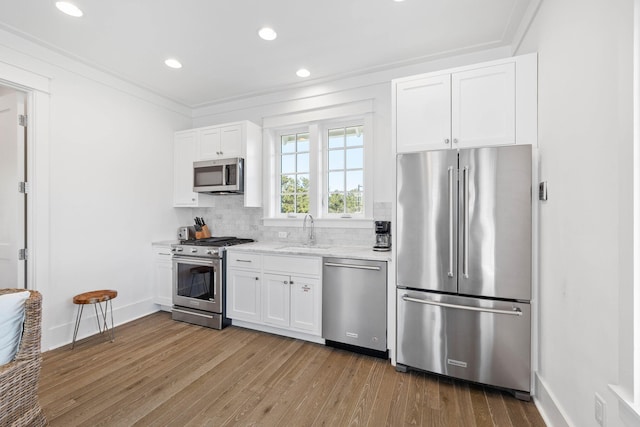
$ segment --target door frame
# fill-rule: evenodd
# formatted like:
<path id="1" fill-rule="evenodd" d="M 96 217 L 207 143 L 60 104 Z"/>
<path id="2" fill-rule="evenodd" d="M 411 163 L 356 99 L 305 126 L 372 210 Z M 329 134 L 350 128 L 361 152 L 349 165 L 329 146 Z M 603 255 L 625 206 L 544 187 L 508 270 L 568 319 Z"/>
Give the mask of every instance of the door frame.
<path id="1" fill-rule="evenodd" d="M 31 188 L 26 195 L 27 201 L 26 228 L 27 228 L 26 247 L 30 250 L 26 270 L 26 287 L 30 290 L 37 290 L 45 295 L 50 288 L 50 204 L 49 200 L 50 170 L 50 86 L 51 78 L 0 61 L 0 84 L 25 93 L 26 113 L 28 117 L 26 147 L 26 178 Z M 51 298 L 43 298 L 43 348 L 47 348 L 47 334 L 48 317 L 47 302 Z"/>

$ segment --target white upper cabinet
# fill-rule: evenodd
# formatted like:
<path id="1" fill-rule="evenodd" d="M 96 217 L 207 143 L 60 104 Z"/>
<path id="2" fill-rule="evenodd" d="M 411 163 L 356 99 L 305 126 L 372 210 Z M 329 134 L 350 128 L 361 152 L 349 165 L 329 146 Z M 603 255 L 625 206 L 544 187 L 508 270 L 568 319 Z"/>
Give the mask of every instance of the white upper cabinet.
<path id="1" fill-rule="evenodd" d="M 492 62 L 394 80 L 392 85 L 394 93 L 394 135 L 396 152 L 410 152 L 441 149 L 518 144 L 537 144 L 537 54 L 531 54 Z"/>
<path id="2" fill-rule="evenodd" d="M 196 159 L 197 132 L 194 130 L 177 132 L 174 137 L 174 158 L 173 160 L 174 168 L 173 172 L 174 176 L 173 201 L 175 207 L 188 207 L 205 206 L 210 204 L 210 196 L 193 192 L 193 163 Z"/>
<path id="3" fill-rule="evenodd" d="M 451 146 L 451 80 L 449 74 L 421 79 L 401 82 L 396 85 L 397 107 L 396 123 L 397 129 L 397 141 L 402 143 L 402 150 L 407 152 L 414 151 L 443 149 Z"/>
<path id="4" fill-rule="evenodd" d="M 198 151 L 198 156 L 199 160 L 207 160 L 223 158 L 244 157 L 243 152 L 243 129 L 241 124 L 231 126 L 202 128 L 199 132 Z"/>
<path id="5" fill-rule="evenodd" d="M 262 131 L 260 127 L 249 121 L 243 121 L 221 125 L 205 127 L 176 132 L 174 139 L 174 207 L 194 207 L 213 206 L 215 196 L 193 192 L 193 162 L 197 161 L 239 157 L 244 158 L 244 206 L 251 207 L 262 207 Z M 240 197 L 234 195 L 228 197 Z"/>
<path id="6" fill-rule="evenodd" d="M 462 148 L 495 145 L 515 144 L 515 63 L 508 63 L 451 74 L 452 113 L 451 118 L 451 130 L 453 148 Z"/>

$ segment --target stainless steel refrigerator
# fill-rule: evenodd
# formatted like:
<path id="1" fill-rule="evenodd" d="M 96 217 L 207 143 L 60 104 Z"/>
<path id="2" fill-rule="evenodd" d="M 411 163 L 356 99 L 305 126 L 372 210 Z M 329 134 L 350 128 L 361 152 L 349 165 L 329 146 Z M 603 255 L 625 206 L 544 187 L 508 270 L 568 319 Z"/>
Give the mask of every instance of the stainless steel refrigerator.
<path id="1" fill-rule="evenodd" d="M 512 390 L 517 398 L 528 399 L 530 390 L 531 329 L 532 179 L 532 146 L 509 146 L 505 147 L 422 152 L 397 155 L 397 369 L 402 371 L 410 367 Z"/>

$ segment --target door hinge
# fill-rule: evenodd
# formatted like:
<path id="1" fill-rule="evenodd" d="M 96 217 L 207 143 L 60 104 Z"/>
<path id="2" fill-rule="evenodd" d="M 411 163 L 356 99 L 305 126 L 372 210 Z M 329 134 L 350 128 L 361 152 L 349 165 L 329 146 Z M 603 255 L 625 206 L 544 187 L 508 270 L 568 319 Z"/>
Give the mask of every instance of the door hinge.
<path id="1" fill-rule="evenodd" d="M 25 194 L 29 193 L 30 189 L 30 185 L 29 182 L 19 182 L 19 187 L 18 191 Z"/>
<path id="2" fill-rule="evenodd" d="M 28 120 L 27 115 L 19 115 L 18 118 L 19 126 L 26 127 L 27 127 Z"/>
<path id="3" fill-rule="evenodd" d="M 19 249 L 18 258 L 20 260 L 28 260 L 29 258 L 29 253 L 28 249 L 24 248 L 25 249 Z"/>

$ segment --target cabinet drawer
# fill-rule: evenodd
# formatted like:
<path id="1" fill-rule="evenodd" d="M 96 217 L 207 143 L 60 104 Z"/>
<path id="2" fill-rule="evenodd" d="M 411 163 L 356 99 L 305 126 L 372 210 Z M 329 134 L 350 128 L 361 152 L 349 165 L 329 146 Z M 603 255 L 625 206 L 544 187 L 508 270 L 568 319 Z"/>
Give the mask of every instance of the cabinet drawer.
<path id="1" fill-rule="evenodd" d="M 265 271 L 269 271 L 282 272 L 293 275 L 297 274 L 309 276 L 319 276 L 321 273 L 321 257 L 307 257 L 287 256 L 265 255 L 263 261 Z"/>
<path id="2" fill-rule="evenodd" d="M 260 270 L 262 266 L 262 255 L 260 254 L 239 252 L 228 252 L 228 263 L 229 267 L 238 268 L 249 269 L 253 269 Z"/>

